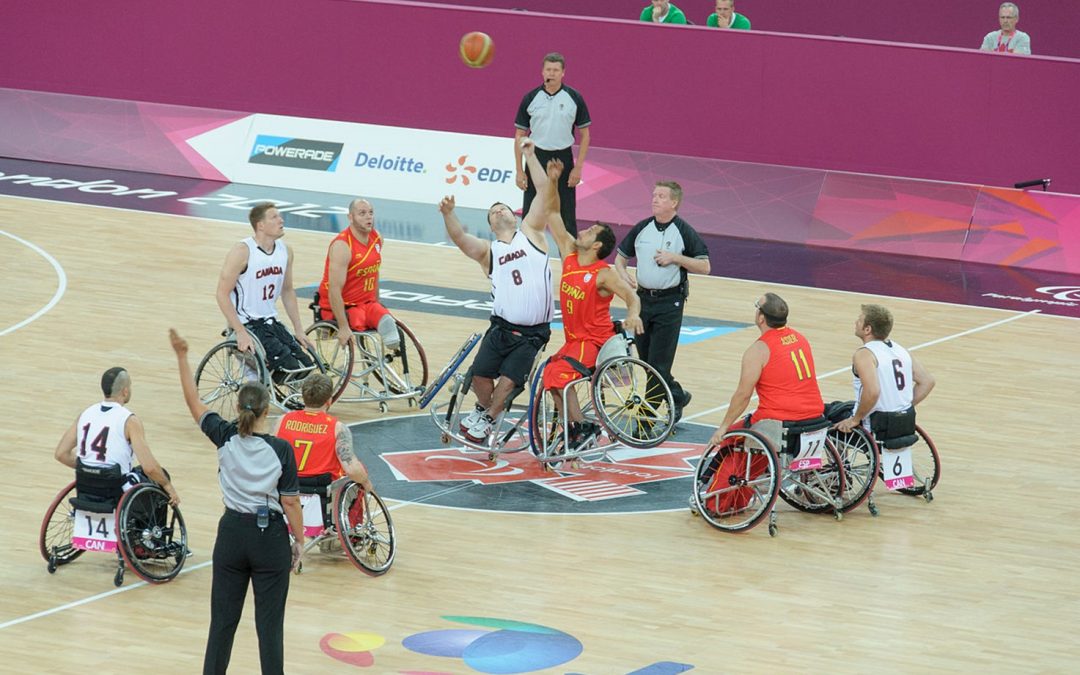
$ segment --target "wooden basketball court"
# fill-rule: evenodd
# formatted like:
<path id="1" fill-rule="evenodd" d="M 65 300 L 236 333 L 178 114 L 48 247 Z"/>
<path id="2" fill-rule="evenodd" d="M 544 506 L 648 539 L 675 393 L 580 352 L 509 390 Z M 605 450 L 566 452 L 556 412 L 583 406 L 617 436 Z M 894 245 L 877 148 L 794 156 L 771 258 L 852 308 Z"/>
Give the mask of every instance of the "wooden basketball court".
<path id="1" fill-rule="evenodd" d="M 686 510 L 624 515 L 530 515 L 438 508 L 406 502 L 392 504 L 400 547 L 393 569 L 380 579 L 363 576 L 343 558 L 310 555 L 292 583 L 287 616 L 286 670 L 296 673 L 354 672 L 358 667 L 332 659 L 319 646 L 328 633 L 368 633 L 385 638 L 366 673 L 477 673 L 461 660 L 420 654 L 401 645 L 409 635 L 467 627 L 443 617 L 492 617 L 547 626 L 572 635 L 584 645 L 576 660 L 535 672 L 603 674 L 681 672 L 646 668 L 664 662 L 693 666 L 693 672 L 1064 671 L 1076 669 L 1075 625 L 1080 619 L 1080 487 L 1072 476 L 1078 446 L 1073 430 L 1080 356 L 1074 319 L 717 278 L 694 278 L 691 313 L 751 323 L 755 298 L 768 289 L 780 293 L 791 305 L 791 322 L 812 341 L 825 400 L 851 398 L 850 357 L 859 342 L 851 335 L 861 302 L 880 301 L 896 314 L 895 338 L 913 351 L 939 381 L 918 415 L 941 451 L 944 469 L 933 503 L 877 491 L 881 515 L 873 519 L 863 507 L 842 520 L 799 513 L 780 503 L 780 534 L 771 539 L 763 526 L 741 536 L 713 530 Z M 251 232 L 247 225 L 0 197 L 0 256 L 5 280 L 0 336 L 7 414 L 0 457 L 4 522 L 0 566 L 0 672 L 194 672 L 200 669 L 209 617 L 210 557 L 221 504 L 215 450 L 193 424 L 183 404 L 166 330 L 174 326 L 189 340 L 194 361 L 217 341 L 224 323 L 212 296 L 227 247 Z M 56 442 L 82 409 L 100 398 L 99 374 L 112 365 L 124 365 L 134 377 L 131 407 L 143 420 L 153 452 L 174 476 L 195 555 L 173 583 L 148 587 L 130 573 L 124 586 L 114 591 L 112 555 L 88 554 L 50 576 L 38 552 L 38 528 L 50 500 L 73 476 L 51 456 Z M 736 383 L 741 353 L 758 336 L 753 327 L 679 348 L 675 374 L 695 396 L 687 417 L 716 425 Z M 476 265 L 452 248 L 389 241 L 384 252 L 383 278 L 475 290 L 488 287 Z M 405 311 L 436 371 L 480 321 Z M 295 249 L 297 286 L 318 283 L 331 234 L 291 230 L 284 240 Z M 259 670 L 250 600 L 233 649 L 233 673 Z M 333 411 L 349 423 L 382 418 L 372 404 L 347 404 Z M 434 205 L 430 227 L 443 227 Z M 414 412 L 397 403 L 389 415 Z"/>

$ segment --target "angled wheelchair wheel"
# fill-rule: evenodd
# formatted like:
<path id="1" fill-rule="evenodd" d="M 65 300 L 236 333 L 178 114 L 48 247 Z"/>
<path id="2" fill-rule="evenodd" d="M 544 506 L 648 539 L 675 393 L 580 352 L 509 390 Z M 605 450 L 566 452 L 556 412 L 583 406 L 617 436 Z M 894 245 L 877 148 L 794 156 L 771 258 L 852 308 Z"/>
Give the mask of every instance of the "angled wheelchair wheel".
<path id="1" fill-rule="evenodd" d="M 336 324 L 326 321 L 317 321 L 305 330 L 305 334 L 315 345 L 315 357 L 321 365 L 323 370 L 330 378 L 333 384 L 333 393 L 330 401 L 335 401 L 340 397 L 347 387 L 354 367 L 355 357 L 355 350 L 352 342 L 342 347 L 338 341 L 338 330 Z"/>
<path id="2" fill-rule="evenodd" d="M 470 335 L 435 378 L 427 386 L 421 395 L 419 401 L 419 407 L 424 408 L 429 404 L 454 375 L 463 362 L 481 340 L 483 334 L 478 332 Z"/>
<path id="3" fill-rule="evenodd" d="M 836 429 L 831 429 L 828 434 L 829 439 L 837 449 L 843 465 L 845 480 L 845 487 L 841 510 L 847 512 L 860 506 L 870 495 L 880 471 L 880 453 L 872 437 L 861 427 L 856 427 L 849 433 L 843 433 Z"/>
<path id="4" fill-rule="evenodd" d="M 379 576 L 388 571 L 393 562 L 396 551 L 396 542 L 391 516 L 383 501 L 373 492 L 367 492 L 350 480 L 337 491 L 333 511 L 334 524 L 343 548 L 349 558 L 359 569 L 372 576 Z"/>
<path id="5" fill-rule="evenodd" d="M 78 558 L 85 551 L 72 547 L 72 537 L 74 526 L 74 509 L 67 500 L 75 495 L 75 482 L 73 481 L 60 491 L 51 503 L 42 522 L 39 537 L 39 550 L 44 560 L 48 563 L 50 573 L 54 572 L 57 566 L 64 565 Z"/>
<path id="6" fill-rule="evenodd" d="M 779 491 L 780 468 L 776 453 L 762 435 L 749 429 L 728 431 L 720 444 L 710 446 L 701 457 L 695 473 L 695 485 L 692 501 L 697 513 L 713 527 L 727 532 L 743 532 L 755 527 L 771 513 Z"/>
<path id="7" fill-rule="evenodd" d="M 250 352 L 239 352 L 235 339 L 229 339 L 215 345 L 202 359 L 195 371 L 195 379 L 199 396 L 202 402 L 225 419 L 232 419 L 236 417 L 238 391 L 240 387 L 249 382 L 269 383 L 269 379 L 264 360 Z"/>
<path id="8" fill-rule="evenodd" d="M 557 455 L 563 441 L 564 430 L 560 413 L 556 410 L 551 392 L 543 388 L 543 371 L 550 359 L 545 359 L 535 371 L 530 384 L 529 414 L 529 443 L 531 451 L 538 457 L 545 458 Z"/>
<path id="9" fill-rule="evenodd" d="M 669 436 L 674 426 L 674 406 L 672 394 L 664 381 L 653 367 L 641 360 L 631 357 L 618 357 L 607 361 L 600 365 L 594 373 L 591 387 L 593 403 L 597 419 L 613 438 L 628 446 L 636 448 L 649 448 L 660 444 Z"/>
<path id="10" fill-rule="evenodd" d="M 916 433 L 919 437 L 919 442 L 912 447 L 913 466 L 916 485 L 910 488 L 904 488 L 897 491 L 903 494 L 926 497 L 928 484 L 931 493 L 937 485 L 940 478 L 941 466 L 939 454 L 932 440 L 920 426 L 916 424 Z"/>
<path id="11" fill-rule="evenodd" d="M 169 497 L 158 485 L 144 483 L 133 487 L 122 496 L 117 508 L 116 523 L 119 549 L 126 564 L 142 579 L 151 583 L 162 583 L 172 580 L 183 568 L 188 553 L 186 527 L 179 509 L 169 504 Z"/>
<path id="12" fill-rule="evenodd" d="M 798 510 L 810 513 L 835 512 L 838 514 L 843 512 L 842 507 L 838 510 L 835 505 L 842 504 L 846 483 L 842 460 L 840 454 L 832 442 L 827 437 L 825 446 L 826 450 L 821 468 L 816 469 L 793 471 L 782 466 L 782 476 L 780 496 L 784 501 Z"/>
<path id="13" fill-rule="evenodd" d="M 429 371 L 426 353 L 413 332 L 404 322 L 395 319 L 400 338 L 400 347 L 386 357 L 386 363 L 380 368 L 374 368 L 373 374 L 384 386 L 389 394 L 397 396 L 424 390 L 428 384 Z"/>

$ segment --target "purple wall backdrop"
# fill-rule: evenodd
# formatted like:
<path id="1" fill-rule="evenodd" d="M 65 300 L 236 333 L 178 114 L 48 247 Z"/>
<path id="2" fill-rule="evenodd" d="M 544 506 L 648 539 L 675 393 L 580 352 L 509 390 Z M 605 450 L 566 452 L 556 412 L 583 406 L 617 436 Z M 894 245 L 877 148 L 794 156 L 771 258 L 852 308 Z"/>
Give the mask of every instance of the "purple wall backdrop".
<path id="1" fill-rule="evenodd" d="M 750 18 L 754 30 L 834 36 L 970 48 L 977 49 L 985 33 L 998 29 L 997 13 L 1000 0 L 829 0 L 820 4 L 801 0 L 736 0 L 736 9 Z M 1021 20 L 1018 27 L 1031 35 L 1036 54 L 1080 58 L 1080 12 L 1074 0 L 1020 0 Z M 629 0 L 443 0 L 439 4 L 525 10 L 570 15 L 633 19 L 648 2 Z M 695 24 L 702 25 L 715 6 L 714 0 L 674 0 Z"/>
<path id="2" fill-rule="evenodd" d="M 1048 58 L 1022 58 L 958 50 L 761 33 L 718 34 L 704 28 L 664 28 L 633 22 L 367 0 L 187 0 L 182 3 L 135 3 L 124 0 L 72 3 L 49 0 L 4 0 L 6 66 L 0 70 L 0 86 L 204 107 L 489 134 L 509 134 L 520 95 L 539 81 L 540 60 L 546 51 L 561 50 L 569 60 L 567 82 L 584 92 L 594 118 L 593 143 L 601 147 L 999 185 L 1051 175 L 1056 190 L 1080 193 L 1080 153 L 1075 152 L 1075 111 L 1080 100 L 1080 62 Z M 469 70 L 456 59 L 457 38 L 470 29 L 491 33 L 498 46 L 494 64 L 484 70 Z"/>

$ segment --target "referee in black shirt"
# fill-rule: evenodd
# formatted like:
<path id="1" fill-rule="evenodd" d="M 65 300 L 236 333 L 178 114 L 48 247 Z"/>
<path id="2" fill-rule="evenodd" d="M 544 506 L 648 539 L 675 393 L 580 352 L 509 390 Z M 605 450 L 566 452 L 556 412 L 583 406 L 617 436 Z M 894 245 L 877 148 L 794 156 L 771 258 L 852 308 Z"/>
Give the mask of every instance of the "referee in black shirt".
<path id="1" fill-rule="evenodd" d="M 524 165 L 519 139 L 528 134 L 535 144 L 537 158 L 545 168 L 550 159 L 557 158 L 563 162 L 564 168 L 558 183 L 562 219 L 566 228 L 575 237 L 577 233 L 576 208 L 576 187 L 581 181 L 581 172 L 589 146 L 591 121 L 586 104 L 580 93 L 562 83 L 565 72 L 565 59 L 560 53 L 550 53 L 544 57 L 542 74 L 544 83 L 524 96 L 518 110 L 515 122 L 516 130 L 514 147 L 517 186 L 525 191 L 522 216 L 527 215 L 537 190 Z M 575 165 L 572 147 L 575 140 L 575 129 L 581 131 L 577 165 Z"/>
<path id="2" fill-rule="evenodd" d="M 218 447 L 219 467 L 218 476 L 226 509 L 219 522 L 213 554 L 213 572 L 211 598 L 211 620 L 203 668 L 204 675 L 225 673 L 229 665 L 234 636 L 241 617 L 249 581 L 254 590 L 255 616 L 262 674 L 283 674 L 284 617 L 291 571 L 299 561 L 304 542 L 302 515 L 294 450 L 283 440 L 266 434 L 269 393 L 260 383 L 243 384 L 238 393 L 238 421 L 228 422 L 207 408 L 199 398 L 187 355 L 187 342 L 171 329 L 169 338 L 176 353 L 185 402 L 205 435 Z M 291 545 L 285 518 L 296 538 Z"/>
<path id="3" fill-rule="evenodd" d="M 679 338 L 685 302 L 688 295 L 688 273 L 709 274 L 711 269 L 707 247 L 696 231 L 676 214 L 682 198 L 682 186 L 672 181 L 656 182 L 652 197 L 652 217 L 637 223 L 619 245 L 615 263 L 616 270 L 637 292 L 641 300 L 641 316 L 645 329 L 635 339 L 640 358 L 655 368 L 668 384 L 674 400 L 676 421 L 681 418 L 683 409 L 690 401 L 691 395 L 673 377 L 671 371 Z M 637 257 L 637 280 L 631 278 L 627 269 L 627 260 Z"/>

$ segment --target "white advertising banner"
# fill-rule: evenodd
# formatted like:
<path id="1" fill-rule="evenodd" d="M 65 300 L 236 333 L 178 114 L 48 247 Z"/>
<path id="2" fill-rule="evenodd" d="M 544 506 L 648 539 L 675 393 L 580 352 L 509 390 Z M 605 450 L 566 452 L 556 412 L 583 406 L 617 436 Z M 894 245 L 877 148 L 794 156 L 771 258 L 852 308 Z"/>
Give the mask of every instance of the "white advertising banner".
<path id="1" fill-rule="evenodd" d="M 446 195 L 454 195 L 459 206 L 485 209 L 498 200 L 518 207 L 521 195 L 514 183 L 513 138 L 497 137 L 259 114 L 255 114 L 186 140 L 190 146 L 232 182 L 417 202 L 436 203 Z"/>

